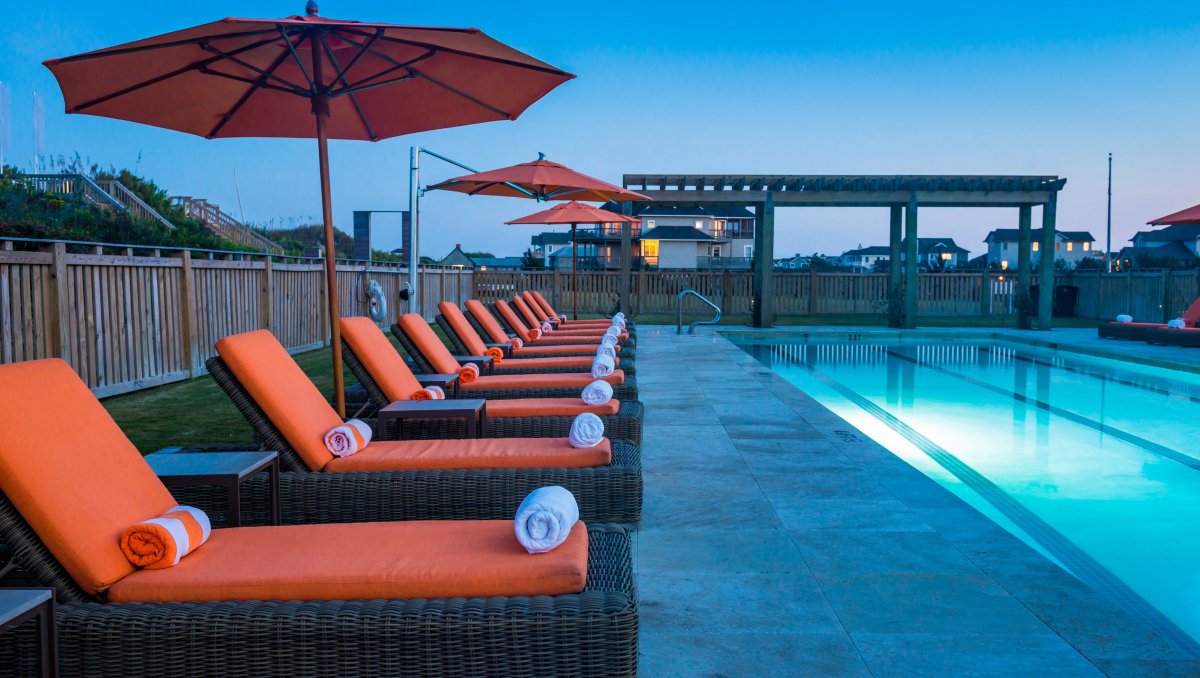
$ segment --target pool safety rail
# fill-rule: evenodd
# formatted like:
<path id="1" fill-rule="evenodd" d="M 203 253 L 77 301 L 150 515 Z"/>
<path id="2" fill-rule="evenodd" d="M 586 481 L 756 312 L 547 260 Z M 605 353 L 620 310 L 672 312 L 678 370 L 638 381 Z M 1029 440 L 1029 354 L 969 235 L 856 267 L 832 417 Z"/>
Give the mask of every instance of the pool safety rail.
<path id="1" fill-rule="evenodd" d="M 715 311 L 716 315 L 711 320 L 701 320 L 693 322 L 688 326 L 688 334 L 694 334 L 695 328 L 699 325 L 714 325 L 720 322 L 722 318 L 722 309 L 707 298 L 692 289 L 686 289 L 676 294 L 677 304 L 677 334 L 682 334 L 683 314 L 683 301 L 686 296 L 690 295 L 696 297 Z"/>

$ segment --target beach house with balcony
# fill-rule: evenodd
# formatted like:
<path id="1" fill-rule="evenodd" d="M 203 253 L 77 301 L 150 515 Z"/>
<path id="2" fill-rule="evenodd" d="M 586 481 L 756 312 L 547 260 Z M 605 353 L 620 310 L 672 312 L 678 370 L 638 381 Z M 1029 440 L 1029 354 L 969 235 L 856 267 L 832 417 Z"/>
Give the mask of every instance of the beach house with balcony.
<path id="1" fill-rule="evenodd" d="M 1054 258 L 1063 260 L 1068 267 L 1073 268 L 1082 260 L 1102 256 L 1102 252 L 1096 250 L 1093 236 L 1088 231 L 1056 231 Z M 1019 234 L 1018 229 L 996 229 L 988 233 L 984 241 L 988 245 L 987 260 L 988 265 L 1004 270 L 1016 269 L 1018 264 L 1017 258 Z M 1042 232 L 1040 228 L 1031 230 L 1032 247 L 1031 256 L 1031 265 L 1035 267 L 1040 260 Z"/>

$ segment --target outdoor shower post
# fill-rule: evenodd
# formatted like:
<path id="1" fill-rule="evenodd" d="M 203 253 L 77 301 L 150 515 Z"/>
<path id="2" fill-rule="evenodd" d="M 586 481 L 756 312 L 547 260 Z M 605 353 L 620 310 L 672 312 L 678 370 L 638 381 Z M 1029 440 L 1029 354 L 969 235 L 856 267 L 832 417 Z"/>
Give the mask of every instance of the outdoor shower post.
<path id="1" fill-rule="evenodd" d="M 418 237 L 419 227 L 419 161 L 421 149 L 418 145 L 410 148 L 410 198 L 409 202 L 410 220 L 410 230 L 407 244 L 408 282 L 410 287 L 409 312 L 416 313 L 421 313 L 418 285 L 419 271 Z"/>

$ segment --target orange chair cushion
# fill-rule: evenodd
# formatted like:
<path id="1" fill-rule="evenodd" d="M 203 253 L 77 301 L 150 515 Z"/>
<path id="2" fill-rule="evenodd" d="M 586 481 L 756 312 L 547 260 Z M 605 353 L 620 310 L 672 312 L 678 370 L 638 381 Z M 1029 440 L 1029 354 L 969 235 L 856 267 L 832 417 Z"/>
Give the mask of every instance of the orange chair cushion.
<path id="1" fill-rule="evenodd" d="M 536 346 L 544 344 L 555 345 L 567 344 L 578 345 L 594 345 L 598 347 L 599 337 L 595 336 L 586 336 L 572 335 L 559 332 L 554 332 L 532 342 L 526 342 L 527 347 L 531 344 Z M 619 343 L 616 348 L 620 349 Z"/>
<path id="2" fill-rule="evenodd" d="M 389 400 L 394 401 L 411 399 L 412 395 L 422 387 L 406 363 L 390 342 L 387 337 L 371 319 L 366 317 L 341 318 L 341 336 Z"/>
<path id="3" fill-rule="evenodd" d="M 325 467 L 326 472 L 368 472 L 508 468 L 577 468 L 603 466 L 611 463 L 611 448 L 607 440 L 592 448 L 579 449 L 571 447 L 567 438 L 488 438 L 476 439 L 373 441 L 361 453 L 333 459 Z"/>
<path id="4" fill-rule="evenodd" d="M 557 417 L 572 417 L 585 412 L 589 412 L 601 416 L 613 416 L 619 412 L 620 402 L 614 399 L 602 405 L 588 405 L 578 398 L 528 398 L 524 399 L 489 400 L 487 406 L 487 418 Z"/>
<path id="5" fill-rule="evenodd" d="M 512 352 L 515 359 L 523 359 L 529 357 L 560 356 L 576 356 L 586 354 L 590 357 L 594 356 L 600 345 L 598 343 L 590 344 L 544 345 L 527 345 Z"/>
<path id="6" fill-rule="evenodd" d="M 486 355 L 487 349 L 482 339 L 471 325 L 459 307 L 454 304 L 444 301 L 439 303 L 438 307 L 441 314 L 450 325 L 453 330 L 469 351 L 469 355 L 480 356 Z"/>
<path id="7" fill-rule="evenodd" d="M 527 306 L 533 313 L 539 322 L 548 322 L 550 319 L 530 292 L 526 291 L 521 293 L 522 298 L 524 299 Z"/>
<path id="8" fill-rule="evenodd" d="M 539 291 L 532 291 L 532 294 L 541 306 L 548 316 L 557 318 L 561 317 Z"/>
<path id="9" fill-rule="evenodd" d="M 216 343 L 216 350 L 243 387 L 292 447 L 310 470 L 319 471 L 333 456 L 324 445 L 324 436 L 333 428 L 341 425 L 342 421 L 317 388 L 268 329 L 224 337 Z"/>
<path id="10" fill-rule="evenodd" d="M 461 367 L 427 322 L 418 314 L 409 313 L 399 317 L 398 323 L 408 338 L 438 373 L 447 374 L 458 373 Z"/>
<path id="11" fill-rule="evenodd" d="M 517 314 L 509 304 L 503 300 L 497 300 L 494 305 L 498 312 L 519 337 L 524 338 L 527 342 L 530 329 L 517 315 Z"/>
<path id="12" fill-rule="evenodd" d="M 577 356 L 559 357 L 524 358 L 505 361 L 494 366 L 495 372 L 500 373 L 513 370 L 524 369 L 578 368 L 586 370 L 591 368 L 594 357 Z"/>
<path id="13" fill-rule="evenodd" d="M 464 392 L 485 391 L 489 389 L 582 388 L 596 380 L 590 373 L 561 373 L 559 374 L 522 374 L 481 376 L 474 382 L 459 385 Z M 624 385 L 624 373 L 619 369 L 601 379 L 615 386 Z"/>
<path id="14" fill-rule="evenodd" d="M 541 322 L 532 311 L 526 303 L 524 299 L 518 294 L 512 298 L 512 305 L 520 314 L 520 316 L 529 327 L 540 327 Z"/>
<path id="15" fill-rule="evenodd" d="M 0 488 L 78 585 L 91 595 L 102 591 L 136 571 L 120 550 L 119 539 L 126 529 L 146 519 L 160 516 L 177 504 L 112 418 L 65 361 L 54 359 L 0 365 Z"/>
<path id="16" fill-rule="evenodd" d="M 509 337 L 493 316 L 482 303 L 477 300 L 468 300 L 465 305 L 467 310 L 485 331 L 493 343 L 500 343 L 509 341 Z"/>
<path id="17" fill-rule="evenodd" d="M 1194 327 L 1200 324 L 1200 297 L 1198 297 L 1191 305 L 1182 316 L 1186 327 Z"/>
<path id="18" fill-rule="evenodd" d="M 172 568 L 137 571 L 109 589 L 110 602 L 149 602 L 255 600 L 349 600 L 476 597 L 568 594 L 583 591 L 587 578 L 588 535 L 584 523 L 576 523 L 564 544 L 545 554 L 532 555 L 525 552 L 514 537 L 512 521 L 423 521 L 248 527 L 214 530 L 207 544 Z"/>

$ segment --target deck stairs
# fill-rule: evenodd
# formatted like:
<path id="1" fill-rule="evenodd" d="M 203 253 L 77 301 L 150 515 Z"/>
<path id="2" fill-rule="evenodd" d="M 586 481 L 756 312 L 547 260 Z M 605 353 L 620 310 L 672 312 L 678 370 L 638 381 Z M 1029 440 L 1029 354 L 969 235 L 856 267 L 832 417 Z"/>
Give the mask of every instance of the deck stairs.
<path id="1" fill-rule="evenodd" d="M 282 254 L 284 250 L 281 246 L 260 234 L 225 212 L 217 205 L 206 200 L 185 196 L 173 196 L 169 198 L 173 205 L 180 207 L 187 217 L 197 220 L 204 224 L 215 234 L 228 240 L 259 249 L 274 254 Z"/>

